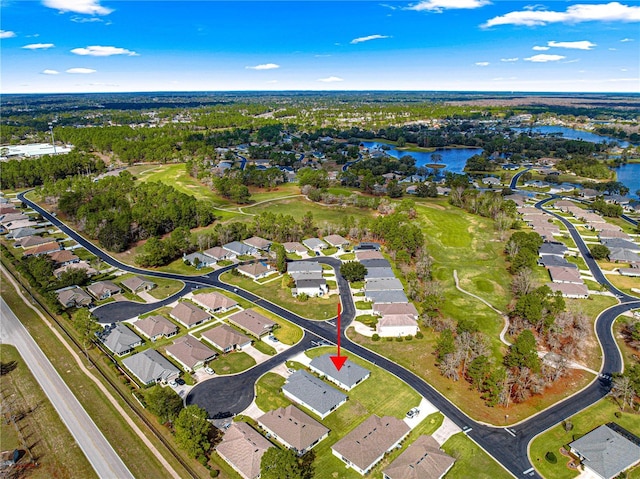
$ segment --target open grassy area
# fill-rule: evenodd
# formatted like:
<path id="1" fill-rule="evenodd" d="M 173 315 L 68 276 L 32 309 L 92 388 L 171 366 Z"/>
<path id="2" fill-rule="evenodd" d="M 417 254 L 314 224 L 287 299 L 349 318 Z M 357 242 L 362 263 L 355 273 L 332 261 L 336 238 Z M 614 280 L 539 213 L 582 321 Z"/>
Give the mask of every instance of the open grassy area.
<path id="1" fill-rule="evenodd" d="M 481 479 L 507 479 L 513 477 L 485 452 L 463 433 L 458 433 L 450 438 L 443 444 L 442 449 L 457 460 L 445 477 L 452 479 L 464 479 L 468 478 Z"/>
<path id="2" fill-rule="evenodd" d="M 87 478 L 97 477 L 92 467 L 33 376 L 16 349 L 9 344 L 0 344 L 0 355 L 3 365 L 14 365 L 11 371 L 2 376 L 0 388 L 3 400 L 3 419 L 0 423 L 0 442 L 2 450 L 18 449 L 24 451 L 24 447 L 13 423 L 3 420 L 11 414 L 17 415 L 16 425 L 38 466 L 29 470 L 28 477 L 35 479 L 64 478 L 82 477 Z M 26 464 L 30 458 L 28 454 L 20 460 L 20 464 Z"/>
<path id="3" fill-rule="evenodd" d="M 607 279 L 615 286 L 622 291 L 628 294 L 638 296 L 638 293 L 631 292 L 631 288 L 640 289 L 640 277 L 632 277 L 620 275 L 618 272 L 613 274 L 607 274 Z"/>
<path id="4" fill-rule="evenodd" d="M 284 344 L 291 345 L 296 344 L 303 336 L 303 332 L 301 328 L 278 316 L 260 307 L 254 307 L 255 310 L 261 314 L 275 321 L 279 325 L 274 330 L 273 334 L 278 340 Z"/>
<path id="5" fill-rule="evenodd" d="M 286 407 L 292 403 L 281 393 L 281 389 L 285 382 L 285 378 L 275 373 L 268 372 L 259 379 L 256 383 L 255 389 L 256 391 L 256 404 L 262 411 L 267 412 L 282 407 Z"/>
<path id="6" fill-rule="evenodd" d="M 228 272 L 220 277 L 221 281 L 234 285 L 251 292 L 299 315 L 306 318 L 316 320 L 324 320 L 335 316 L 337 311 L 337 306 L 339 299 L 338 295 L 333 295 L 326 298 L 310 298 L 306 301 L 302 301 L 292 296 L 289 288 L 283 287 L 281 279 L 264 284 L 257 284 L 250 279 L 242 276 L 235 276 Z"/>
<path id="7" fill-rule="evenodd" d="M 222 354 L 212 361 L 209 362 L 209 366 L 215 370 L 217 374 L 223 375 L 239 373 L 252 367 L 257 363 L 254 359 L 246 353 L 241 351 L 236 351 L 225 354 Z"/>
<path id="8" fill-rule="evenodd" d="M 372 309 L 372 303 L 367 301 L 356 301 L 355 303 L 356 309 L 361 310 L 368 310 Z"/>
<path id="9" fill-rule="evenodd" d="M 633 348 L 626 342 L 622 336 L 621 332 L 625 323 L 633 319 L 627 316 L 621 315 L 615 321 L 613 330 L 616 341 L 622 353 L 625 364 L 627 367 L 633 361 L 638 361 L 638 358 L 640 358 L 640 351 Z"/>
<path id="10" fill-rule="evenodd" d="M 258 340 L 253 343 L 253 347 L 264 354 L 266 354 L 270 356 L 274 356 L 277 352 L 274 347 L 261 340 Z"/>
<path id="11" fill-rule="evenodd" d="M 319 226 L 326 222 L 337 224 L 341 224 L 345 216 L 351 215 L 355 217 L 362 216 L 372 217 L 372 211 L 367 209 L 361 209 L 353 207 L 333 207 L 321 205 L 302 198 L 292 198 L 274 201 L 258 205 L 247 210 L 254 214 L 258 214 L 264 211 L 275 211 L 281 214 L 293 216 L 295 218 L 300 218 L 308 212 L 312 213 L 315 221 Z"/>
<path id="12" fill-rule="evenodd" d="M 574 440 L 597 427 L 608 422 L 615 422 L 636 435 L 640 435 L 640 414 L 629 412 L 621 412 L 617 404 L 612 399 L 606 398 L 570 418 L 574 428 L 567 432 L 561 423 L 535 438 L 530 445 L 530 459 L 540 474 L 546 479 L 569 479 L 577 476 L 578 472 L 567 467 L 569 459 L 558 451 Z M 553 452 L 559 461 L 555 465 L 544 459 L 547 452 Z M 640 468 L 636 467 L 634 473 L 636 478 L 640 473 Z M 614 414 L 619 413 L 619 418 Z"/>

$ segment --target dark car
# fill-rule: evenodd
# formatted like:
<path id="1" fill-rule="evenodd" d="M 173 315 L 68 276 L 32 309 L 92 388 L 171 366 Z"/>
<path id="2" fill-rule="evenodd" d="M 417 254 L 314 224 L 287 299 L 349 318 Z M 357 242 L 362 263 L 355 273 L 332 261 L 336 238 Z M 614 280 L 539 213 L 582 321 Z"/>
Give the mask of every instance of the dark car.
<path id="1" fill-rule="evenodd" d="M 180 385 L 181 386 L 186 384 L 185 380 L 181 378 L 179 378 L 175 380 L 176 384 Z"/>

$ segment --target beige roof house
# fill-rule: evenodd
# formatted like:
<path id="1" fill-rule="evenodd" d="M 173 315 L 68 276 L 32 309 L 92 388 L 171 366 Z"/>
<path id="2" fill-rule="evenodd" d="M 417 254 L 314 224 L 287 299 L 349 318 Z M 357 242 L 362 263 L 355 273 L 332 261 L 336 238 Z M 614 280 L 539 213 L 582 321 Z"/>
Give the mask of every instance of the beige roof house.
<path id="1" fill-rule="evenodd" d="M 203 254 L 212 258 L 218 261 L 228 259 L 232 259 L 236 256 L 229 251 L 219 246 L 217 246 L 203 251 Z"/>
<path id="2" fill-rule="evenodd" d="M 256 235 L 243 241 L 246 244 L 260 250 L 268 250 L 273 242 L 257 236 Z"/>
<path id="3" fill-rule="evenodd" d="M 50 242 L 33 247 L 26 250 L 23 255 L 26 256 L 38 256 L 43 254 L 47 254 L 52 252 L 60 250 L 61 248 L 60 244 L 54 241 L 55 242 Z"/>
<path id="4" fill-rule="evenodd" d="M 415 306 L 411 303 L 403 303 L 381 304 L 377 303 L 373 305 L 373 309 L 374 313 L 382 316 L 387 315 L 395 315 L 402 314 L 412 316 L 414 319 L 418 319 L 419 314 Z"/>
<path id="5" fill-rule="evenodd" d="M 98 281 L 100 282 L 93 283 L 87 287 L 88 292 L 90 293 L 99 300 L 108 298 L 115 294 L 117 294 L 121 291 L 120 287 L 111 281 Z"/>
<path id="6" fill-rule="evenodd" d="M 140 276 L 133 276 L 122 281 L 122 285 L 128 289 L 135 293 L 141 291 L 148 291 L 157 285 L 152 281 Z"/>
<path id="7" fill-rule="evenodd" d="M 571 283 L 582 284 L 583 281 L 578 270 L 574 268 L 559 266 L 547 266 L 552 282 L 557 283 Z"/>
<path id="8" fill-rule="evenodd" d="M 381 252 L 373 250 L 363 250 L 355 252 L 358 261 L 374 259 L 384 259 L 384 257 Z"/>
<path id="9" fill-rule="evenodd" d="M 55 239 L 49 237 L 45 238 L 40 236 L 29 236 L 25 237 L 18 241 L 21 247 L 25 249 L 31 248 L 40 245 L 55 242 Z"/>
<path id="10" fill-rule="evenodd" d="M 230 322 L 236 325 L 250 334 L 258 338 L 272 331 L 276 323 L 270 319 L 251 309 L 247 309 L 234 314 L 228 318 Z"/>
<path id="11" fill-rule="evenodd" d="M 58 301 L 66 308 L 91 305 L 92 300 L 91 296 L 78 286 L 72 286 L 56 291 Z"/>
<path id="12" fill-rule="evenodd" d="M 439 479 L 443 477 L 455 463 L 455 459 L 442 451 L 434 438 L 430 436 L 422 435 L 415 441 L 383 471 L 383 479 Z"/>
<path id="13" fill-rule="evenodd" d="M 304 254 L 308 252 L 304 245 L 303 245 L 299 242 L 286 242 L 282 244 L 284 248 L 287 253 L 295 253 Z"/>
<path id="14" fill-rule="evenodd" d="M 324 236 L 323 240 L 332 246 L 341 248 L 341 247 L 349 245 L 349 241 L 343 237 L 339 235 L 335 234 L 332 235 Z"/>
<path id="15" fill-rule="evenodd" d="M 182 301 L 175 306 L 170 313 L 170 316 L 188 328 L 195 326 L 204 322 L 212 318 L 209 314 L 192 303 L 186 301 Z"/>
<path id="16" fill-rule="evenodd" d="M 391 416 L 380 417 L 372 415 L 335 444 L 332 447 L 333 454 L 363 475 L 370 471 L 373 466 L 383 458 L 386 453 L 396 447 L 406 436 L 410 431 L 409 426 L 403 421 Z"/>
<path id="17" fill-rule="evenodd" d="M 48 254 L 54 263 L 62 265 L 70 263 L 78 262 L 80 258 L 68 250 L 58 250 Z"/>
<path id="18" fill-rule="evenodd" d="M 204 332 L 201 336 L 211 343 L 211 344 L 225 353 L 238 349 L 238 350 L 251 344 L 252 339 L 237 331 L 227 324 L 222 324 Z"/>
<path id="19" fill-rule="evenodd" d="M 376 332 L 382 337 L 395 337 L 414 336 L 419 330 L 418 323 L 412 316 L 405 314 L 388 314 L 383 316 L 377 321 L 376 328 Z"/>
<path id="20" fill-rule="evenodd" d="M 178 327 L 173 323 L 163 316 L 159 315 L 154 315 L 137 321 L 133 325 L 144 335 L 154 341 L 163 336 L 168 338 L 178 333 Z"/>
<path id="21" fill-rule="evenodd" d="M 237 267 L 238 272 L 253 279 L 258 279 L 269 275 L 278 272 L 267 263 L 262 261 L 258 261 L 258 262 L 241 265 Z"/>
<path id="22" fill-rule="evenodd" d="M 236 301 L 218 292 L 210 292 L 208 293 L 194 294 L 192 300 L 192 301 L 200 306 L 213 312 L 225 312 L 239 305 Z"/>
<path id="23" fill-rule="evenodd" d="M 166 348 L 167 354 L 175 359 L 188 371 L 192 371 L 204 365 L 204 363 L 212 359 L 217 355 L 215 351 L 211 349 L 192 336 L 186 335 L 174 341 L 174 343 Z"/>
<path id="24" fill-rule="evenodd" d="M 216 450 L 221 457 L 237 472 L 245 479 L 256 479 L 260 477 L 261 471 L 261 460 L 263 455 L 273 444 L 252 428 L 249 424 L 242 422 L 234 422 L 225 433 L 221 443 L 216 446 Z"/>
<path id="25" fill-rule="evenodd" d="M 569 298 L 580 299 L 586 299 L 589 295 L 588 288 L 585 284 L 569 283 L 553 283 L 546 283 L 553 292 L 559 291 L 563 297 Z"/>
<path id="26" fill-rule="evenodd" d="M 91 276 L 96 274 L 99 272 L 95 268 L 91 267 L 89 263 L 85 261 L 79 261 L 75 263 L 66 264 L 54 270 L 53 273 L 56 278 L 60 278 L 61 275 L 70 270 L 76 269 L 80 269 L 84 270 L 87 276 Z"/>
<path id="27" fill-rule="evenodd" d="M 294 406 L 291 405 L 285 408 L 280 408 L 268 412 L 257 419 L 258 424 L 269 433 L 279 442 L 292 449 L 297 453 L 301 455 L 314 447 L 315 445 L 328 436 L 329 429 Z"/>

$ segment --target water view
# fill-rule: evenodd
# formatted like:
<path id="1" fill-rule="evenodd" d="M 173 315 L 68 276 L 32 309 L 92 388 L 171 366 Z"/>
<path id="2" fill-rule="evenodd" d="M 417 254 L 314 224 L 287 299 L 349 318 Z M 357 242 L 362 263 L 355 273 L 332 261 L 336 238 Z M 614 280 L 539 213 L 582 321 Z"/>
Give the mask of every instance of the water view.
<path id="1" fill-rule="evenodd" d="M 631 163 L 629 164 L 625 164 L 615 169 L 617 176 L 617 181 L 619 181 L 629 188 L 629 196 L 631 197 L 638 198 L 637 191 L 640 190 L 640 163 Z"/>
<path id="2" fill-rule="evenodd" d="M 613 141 L 618 143 L 623 148 L 629 147 L 629 142 L 617 139 L 612 137 L 595 134 L 593 133 L 560 126 L 535 126 L 537 127 L 525 128 L 513 128 L 513 130 L 520 131 L 531 131 L 547 135 L 557 134 L 561 133 L 564 138 L 568 139 L 581 140 L 594 143 L 610 142 Z"/>
<path id="3" fill-rule="evenodd" d="M 437 149 L 433 152 L 420 152 L 401 150 L 397 150 L 391 145 L 381 142 L 363 141 L 362 144 L 371 150 L 384 147 L 392 147 L 384 151 L 390 156 L 397 158 L 409 155 L 416 159 L 416 166 L 422 166 L 435 163 L 432 157 L 433 154 L 440 154 L 441 158 L 438 163 L 444 165 L 447 171 L 458 173 L 463 173 L 467 159 L 474 155 L 482 153 L 482 148 L 441 148 Z"/>

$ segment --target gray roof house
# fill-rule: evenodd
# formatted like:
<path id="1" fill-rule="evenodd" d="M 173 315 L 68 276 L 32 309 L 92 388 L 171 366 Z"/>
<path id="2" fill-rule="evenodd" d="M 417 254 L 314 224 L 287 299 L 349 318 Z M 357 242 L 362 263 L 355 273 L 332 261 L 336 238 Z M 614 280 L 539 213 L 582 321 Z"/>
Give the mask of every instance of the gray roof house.
<path id="1" fill-rule="evenodd" d="M 166 353 L 180 363 L 186 370 L 190 372 L 200 367 L 204 366 L 204 363 L 215 358 L 217 353 L 202 343 L 194 337 L 189 335 L 185 335 L 174 341 L 174 343 L 166 348 Z"/>
<path id="2" fill-rule="evenodd" d="M 272 435 L 274 439 L 291 449 L 299 455 L 302 455 L 328 436 L 330 430 L 311 417 L 292 405 L 285 408 L 280 408 L 268 412 L 257 419 L 258 424 L 266 431 Z"/>
<path id="3" fill-rule="evenodd" d="M 170 311 L 170 316 L 188 328 L 201 324 L 212 318 L 209 314 L 192 303 L 188 301 L 181 301 Z"/>
<path id="4" fill-rule="evenodd" d="M 249 424 L 242 422 L 234 422 L 224 434 L 222 441 L 216 446 L 216 450 L 221 457 L 237 472 L 245 479 L 258 479 L 261 474 L 261 460 L 263 455 L 269 448 L 274 447 L 273 444 L 252 428 Z"/>
<path id="5" fill-rule="evenodd" d="M 365 293 L 376 291 L 403 291 L 403 286 L 400 280 L 394 277 L 395 278 L 383 278 L 377 279 L 375 278 L 367 281 L 365 285 Z"/>
<path id="6" fill-rule="evenodd" d="M 144 351 L 133 355 L 123 360 L 123 365 L 137 377 L 144 386 L 155 382 L 167 381 L 178 376 L 180 372 L 178 368 L 172 364 L 158 352 L 152 349 L 147 349 Z"/>
<path id="7" fill-rule="evenodd" d="M 130 329 L 122 323 L 117 323 L 112 329 L 106 330 L 99 334 L 99 338 L 104 345 L 116 355 L 121 356 L 128 354 L 136 347 L 143 343 L 142 339 Z"/>
<path id="8" fill-rule="evenodd" d="M 91 304 L 92 300 L 91 296 L 78 286 L 71 286 L 56 291 L 58 301 L 66 308 L 83 306 L 87 306 Z"/>
<path id="9" fill-rule="evenodd" d="M 287 272 L 292 276 L 297 273 L 318 273 L 321 278 L 323 270 L 322 266 L 319 262 L 315 261 L 297 261 L 293 262 L 289 262 L 287 265 Z"/>
<path id="10" fill-rule="evenodd" d="M 307 239 L 303 239 L 302 244 L 308 248 L 313 251 L 319 251 L 328 247 L 328 245 L 323 241 L 318 238 L 311 238 Z"/>
<path id="11" fill-rule="evenodd" d="M 539 255 L 545 255 L 564 256 L 568 251 L 567 247 L 561 243 L 557 243 L 545 242 L 540 246 L 539 251 Z"/>
<path id="12" fill-rule="evenodd" d="M 330 359 L 331 353 L 326 354 L 315 358 L 310 362 L 310 369 L 329 381 L 334 383 L 343 389 L 350 390 L 354 387 L 359 384 L 370 376 L 370 371 L 360 366 L 352 361 L 346 361 L 341 369 L 337 370 L 334 364 Z"/>
<path id="13" fill-rule="evenodd" d="M 251 255 L 255 254 L 258 250 L 254 247 L 237 241 L 233 241 L 222 246 L 224 249 L 236 256 L 247 255 Z"/>
<path id="14" fill-rule="evenodd" d="M 614 248 L 610 250 L 609 257 L 610 261 L 628 263 L 640 263 L 640 256 L 635 252 L 624 249 Z"/>
<path id="15" fill-rule="evenodd" d="M 608 238 L 606 239 L 602 239 L 601 242 L 610 249 L 618 248 L 627 250 L 632 251 L 637 253 L 640 252 L 640 245 L 639 245 L 632 241 L 619 238 Z"/>
<path id="16" fill-rule="evenodd" d="M 455 459 L 442 451 L 434 438 L 430 436 L 423 435 L 417 439 L 383 471 L 383 479 L 441 479 L 455 463 Z"/>
<path id="17" fill-rule="evenodd" d="M 538 264 L 547 267 L 556 266 L 569 268 L 578 269 L 577 265 L 568 261 L 563 257 L 556 256 L 552 255 L 544 255 L 539 257 Z"/>
<path id="18" fill-rule="evenodd" d="M 122 281 L 122 285 L 128 289 L 135 293 L 142 291 L 147 291 L 152 289 L 157 286 L 154 282 L 141 276 L 135 276 L 126 279 Z"/>
<path id="19" fill-rule="evenodd" d="M 406 296 L 403 291 L 372 291 L 365 293 L 365 299 L 374 303 L 379 304 L 386 304 L 405 303 L 409 302 Z"/>
<path id="20" fill-rule="evenodd" d="M 324 418 L 340 406 L 345 403 L 347 399 L 347 395 L 330 386 L 323 381 L 303 370 L 296 370 L 288 379 L 282 390 L 285 396 L 309 409 L 320 417 Z"/>
<path id="21" fill-rule="evenodd" d="M 563 297 L 577 299 L 585 299 L 589 297 L 589 293 L 588 288 L 585 284 L 569 283 L 557 283 L 551 282 L 546 285 L 554 292 L 560 292 Z"/>
<path id="22" fill-rule="evenodd" d="M 296 287 L 292 289 L 293 296 L 297 296 L 302 294 L 306 294 L 307 296 L 312 297 L 323 296 L 329 292 L 328 286 L 326 280 L 323 278 L 304 278 L 296 279 Z"/>
<path id="23" fill-rule="evenodd" d="M 247 309 L 231 315 L 228 319 L 229 321 L 255 337 L 259 338 L 264 335 L 271 332 L 276 323 L 270 319 L 251 309 Z"/>
<path id="24" fill-rule="evenodd" d="M 359 262 L 362 264 L 368 269 L 369 268 L 390 268 L 391 266 L 390 262 L 388 260 L 384 259 L 364 259 Z"/>
<path id="25" fill-rule="evenodd" d="M 372 415 L 331 447 L 334 455 L 363 475 L 368 473 L 386 454 L 400 444 L 410 431 L 409 426 L 403 421 L 391 416 L 380 417 Z"/>
<path id="26" fill-rule="evenodd" d="M 390 278 L 395 278 L 395 275 L 391 267 L 374 267 L 372 268 L 367 268 L 367 273 L 365 276 L 365 280 L 377 279 Z"/>
<path id="27" fill-rule="evenodd" d="M 201 252 L 195 252 L 190 254 L 183 254 L 183 260 L 185 263 L 189 263 L 189 265 L 199 268 L 212 266 L 216 264 L 217 260 Z"/>
<path id="28" fill-rule="evenodd" d="M 215 347 L 225 353 L 235 350 L 240 350 L 247 346 L 251 345 L 252 339 L 237 331 L 226 323 L 203 332 L 202 337 L 211 343 Z"/>
<path id="29" fill-rule="evenodd" d="M 584 467 L 604 479 L 610 479 L 616 477 L 623 471 L 640 462 L 640 439 L 614 423 L 600 426 L 569 444 L 571 452 L 580 458 Z"/>
<path id="30" fill-rule="evenodd" d="M 163 316 L 159 315 L 154 315 L 143 319 L 140 319 L 132 324 L 133 326 L 141 332 L 145 336 L 154 341 L 164 336 L 166 338 L 172 337 L 178 333 L 178 327 L 173 323 Z"/>

